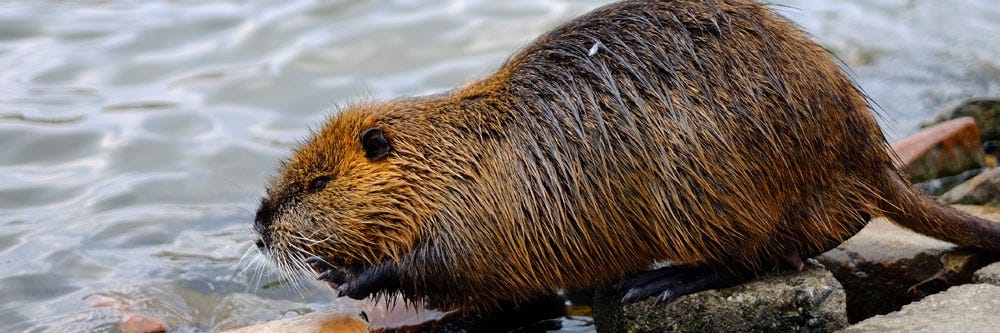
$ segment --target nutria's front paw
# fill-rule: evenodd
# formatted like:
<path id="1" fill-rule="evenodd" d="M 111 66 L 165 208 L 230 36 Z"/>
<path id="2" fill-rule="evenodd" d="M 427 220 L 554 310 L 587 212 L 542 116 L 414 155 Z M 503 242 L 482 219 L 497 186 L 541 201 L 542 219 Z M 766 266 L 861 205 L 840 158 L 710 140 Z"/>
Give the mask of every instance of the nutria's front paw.
<path id="1" fill-rule="evenodd" d="M 305 259 L 304 262 L 313 270 L 318 273 L 317 279 L 323 281 L 335 284 L 339 286 L 344 283 L 347 273 L 342 269 L 331 264 L 328 257 L 313 256 Z"/>
<path id="2" fill-rule="evenodd" d="M 709 267 L 698 267 L 686 265 L 674 265 L 641 272 L 634 276 L 623 280 L 613 287 L 619 292 L 623 294 L 622 303 L 631 303 L 643 300 L 657 294 L 657 303 L 666 303 L 685 295 L 705 290 L 727 287 L 738 284 L 746 280 L 745 276 L 726 269 L 720 269 Z"/>
<path id="3" fill-rule="evenodd" d="M 393 293 L 399 290 L 399 278 L 398 269 L 395 264 L 389 262 L 385 262 L 373 266 L 353 269 L 347 274 L 345 282 L 339 285 L 338 290 L 338 297 L 343 296 L 347 296 L 353 299 L 363 299 L 379 293 L 388 294 Z"/>

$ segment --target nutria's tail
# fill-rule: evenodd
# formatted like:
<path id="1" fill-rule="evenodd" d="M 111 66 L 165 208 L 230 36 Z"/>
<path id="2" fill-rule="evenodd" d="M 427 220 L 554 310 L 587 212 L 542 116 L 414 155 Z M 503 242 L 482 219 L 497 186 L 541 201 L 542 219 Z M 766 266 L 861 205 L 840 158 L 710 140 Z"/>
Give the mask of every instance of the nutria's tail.
<path id="1" fill-rule="evenodd" d="M 970 215 L 938 202 L 913 187 L 893 170 L 889 187 L 882 209 L 886 217 L 898 224 L 919 233 L 960 245 L 979 248 L 993 252 L 1000 252 L 1000 223 Z"/>

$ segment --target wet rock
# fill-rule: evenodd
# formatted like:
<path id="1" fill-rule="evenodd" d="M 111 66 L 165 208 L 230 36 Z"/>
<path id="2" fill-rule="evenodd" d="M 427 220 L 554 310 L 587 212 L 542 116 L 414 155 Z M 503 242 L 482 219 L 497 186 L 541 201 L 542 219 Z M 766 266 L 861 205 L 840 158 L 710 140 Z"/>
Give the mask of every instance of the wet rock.
<path id="1" fill-rule="evenodd" d="M 912 180 L 918 182 L 954 175 L 970 169 L 985 167 L 984 155 L 977 125 L 973 119 L 968 117 L 964 117 L 943 122 L 924 129 L 912 135 L 892 143 L 892 148 L 900 158 Z"/>
<path id="2" fill-rule="evenodd" d="M 964 101 L 958 106 L 941 112 L 931 123 L 938 123 L 957 118 L 964 117 L 973 117 L 980 130 L 981 141 L 1000 140 L 1000 99 L 992 98 L 976 98 Z"/>
<path id="3" fill-rule="evenodd" d="M 430 333 L 477 332 L 539 332 L 559 330 L 562 324 L 561 316 L 567 316 L 566 299 L 557 295 L 548 295 L 529 301 L 516 304 L 500 304 L 486 313 L 467 313 L 459 311 L 454 311 L 443 314 L 440 318 L 416 324 L 404 325 L 386 325 L 375 328 L 374 332 L 385 333 L 409 333 L 413 332 Z M 373 326 L 377 326 L 376 321 L 372 319 Z"/>
<path id="4" fill-rule="evenodd" d="M 914 186 L 933 196 L 939 196 L 967 181 L 981 174 L 990 168 L 981 168 L 977 169 L 968 170 L 953 176 L 949 176 L 930 180 L 923 182 L 914 184 Z"/>
<path id="5" fill-rule="evenodd" d="M 123 317 L 120 323 L 120 328 L 123 333 L 163 333 L 167 332 L 167 327 L 162 319 L 138 313 L 126 313 Z"/>
<path id="6" fill-rule="evenodd" d="M 844 287 L 847 294 L 847 316 L 853 323 L 878 314 L 883 314 L 898 310 L 904 305 L 954 286 L 971 282 L 974 271 L 997 260 L 996 255 L 970 249 L 958 248 L 953 244 L 921 235 L 894 225 L 884 219 L 874 219 L 856 235 L 836 248 L 817 257 L 837 278 Z M 977 206 L 955 206 L 969 213 L 995 219 L 995 211 Z"/>
<path id="7" fill-rule="evenodd" d="M 594 304 L 595 323 L 600 332 L 659 332 L 668 331 L 695 332 L 718 331 L 832 331 L 848 325 L 844 309 L 844 291 L 830 273 L 820 267 L 810 267 L 806 271 L 772 276 L 731 288 L 706 291 L 685 296 L 666 304 L 655 304 L 655 299 L 624 305 L 620 303 L 621 296 L 609 289 L 599 290 L 596 294 Z"/>
<path id="8" fill-rule="evenodd" d="M 219 332 L 222 333 L 259 333 L 282 332 L 325 333 L 343 333 L 366 332 L 370 331 L 368 324 L 358 315 L 349 315 L 341 313 L 325 312 L 315 312 L 295 317 L 276 320 L 236 329 Z"/>
<path id="9" fill-rule="evenodd" d="M 946 203 L 955 204 L 982 205 L 1000 206 L 1000 168 L 992 168 L 940 195 L 939 200 Z"/>
<path id="10" fill-rule="evenodd" d="M 136 311 L 131 303 L 124 299 L 101 293 L 95 293 L 87 296 L 83 299 L 91 306 L 97 308 L 106 308 L 116 310 L 122 315 L 119 321 L 119 328 L 122 333 L 162 333 L 168 331 L 168 325 L 164 319 L 157 317 L 141 313 Z"/>
<path id="11" fill-rule="evenodd" d="M 978 283 L 992 284 L 993 285 L 1000 286 L 1000 261 L 987 266 L 975 272 L 973 276 L 973 282 Z"/>
<path id="12" fill-rule="evenodd" d="M 863 321 L 842 331 L 844 332 L 996 332 L 1000 327 L 1000 287 L 986 284 L 974 284 L 953 287 L 944 292 L 930 296 L 918 302 L 907 305 L 897 312 L 873 317 Z"/>

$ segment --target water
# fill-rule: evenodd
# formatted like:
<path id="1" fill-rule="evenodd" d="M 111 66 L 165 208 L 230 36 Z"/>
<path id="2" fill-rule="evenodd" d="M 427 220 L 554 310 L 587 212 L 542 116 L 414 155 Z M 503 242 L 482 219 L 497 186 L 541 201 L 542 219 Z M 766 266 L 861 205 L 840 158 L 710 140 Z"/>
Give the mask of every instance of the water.
<path id="1" fill-rule="evenodd" d="M 341 103 L 441 91 L 491 72 L 514 50 L 554 25 L 598 5 L 601 1 L 246 1 L 19 1 L 0 2 L 0 213 L 0 327 L 7 331 L 115 331 L 119 310 L 93 307 L 93 293 L 128 303 L 129 311 L 157 315 L 178 331 L 211 330 L 322 309 L 351 311 L 353 304 L 335 300 L 320 289 L 305 294 L 274 283 L 275 276 L 241 273 L 254 256 L 245 256 L 254 238 L 249 229 L 256 200 L 281 157 Z M 967 97 L 1000 94 L 1000 8 L 990 0 L 902 0 L 782 1 L 777 9 L 803 26 L 853 68 L 856 79 L 882 108 L 890 138 L 912 133 L 919 121 Z"/>

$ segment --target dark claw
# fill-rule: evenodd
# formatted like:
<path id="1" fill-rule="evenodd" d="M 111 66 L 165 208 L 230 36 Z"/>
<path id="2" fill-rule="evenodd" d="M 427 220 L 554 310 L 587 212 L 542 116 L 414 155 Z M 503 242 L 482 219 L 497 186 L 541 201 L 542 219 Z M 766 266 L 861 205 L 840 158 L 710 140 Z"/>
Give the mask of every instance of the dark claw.
<path id="1" fill-rule="evenodd" d="M 312 268 L 318 271 L 324 271 L 332 268 L 333 266 L 325 257 L 315 256 L 307 258 L 302 261 L 307 264 Z"/>
<path id="2" fill-rule="evenodd" d="M 386 262 L 377 265 L 362 269 L 358 272 L 352 273 L 349 279 L 338 287 L 338 297 L 347 296 L 353 299 L 363 299 L 380 292 L 387 293 L 391 293 L 399 290 L 399 277 L 397 267 L 392 263 Z"/>
<path id="3" fill-rule="evenodd" d="M 701 291 L 732 286 L 747 280 L 750 274 L 739 273 L 725 269 L 716 269 L 709 267 L 699 267 L 684 265 L 677 265 L 658 268 L 654 270 L 644 271 L 633 277 L 626 279 L 615 285 L 616 290 L 625 294 L 622 298 L 622 303 L 630 303 L 639 301 L 658 294 L 656 301 L 658 304 L 672 301 L 682 296 Z"/>
<path id="4" fill-rule="evenodd" d="M 665 291 L 664 291 L 657 297 L 656 304 L 664 304 L 676 299 L 675 294 L 669 290 Z"/>
<path id="5" fill-rule="evenodd" d="M 319 280 L 337 284 L 339 285 L 344 283 L 346 278 L 346 274 L 339 270 L 330 269 L 323 272 L 318 275 L 317 278 Z"/>

